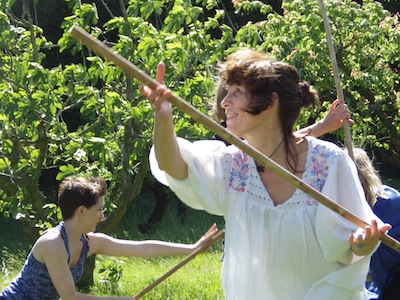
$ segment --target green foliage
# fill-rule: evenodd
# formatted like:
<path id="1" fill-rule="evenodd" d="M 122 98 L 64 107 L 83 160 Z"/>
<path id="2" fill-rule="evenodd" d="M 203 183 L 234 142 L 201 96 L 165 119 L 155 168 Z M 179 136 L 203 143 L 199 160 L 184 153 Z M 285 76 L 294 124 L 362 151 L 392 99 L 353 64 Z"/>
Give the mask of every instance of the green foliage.
<path id="1" fill-rule="evenodd" d="M 61 180 L 68 175 L 101 176 L 108 180 L 116 180 L 110 186 L 110 194 L 120 195 L 123 199 L 116 197 L 112 200 L 116 205 L 107 205 L 111 209 L 115 207 L 123 207 L 140 192 L 141 182 L 148 172 L 148 166 L 140 167 L 143 157 L 147 157 L 151 132 L 151 111 L 146 103 L 137 101 L 138 92 L 131 85 L 120 70 L 96 56 L 82 57 L 82 62 L 60 65 L 50 69 L 43 66 L 44 51 L 53 45 L 45 39 L 41 29 L 37 27 L 25 28 L 18 25 L 12 15 L 7 12 L 0 15 L 0 22 L 2 29 L 2 47 L 3 53 L 0 68 L 0 88 L 1 92 L 0 115 L 1 148 L 0 165 L 2 176 L 0 195 L 3 200 L 0 206 L 0 212 L 24 220 L 29 228 L 45 229 L 58 221 L 60 214 L 47 214 L 48 204 L 54 201 L 50 196 L 54 195 L 57 185 L 54 180 Z M 95 5 L 74 5 L 75 14 L 65 19 L 64 28 L 76 22 L 85 27 L 95 26 L 98 19 Z M 72 45 L 72 53 L 82 46 L 70 38 L 67 31 L 59 41 L 60 49 L 67 49 Z M 46 171 L 59 167 L 58 175 L 53 179 L 52 186 L 40 187 L 39 182 L 45 175 Z M 120 183 L 123 177 L 126 182 L 124 186 Z M 120 193 L 125 190 L 129 197 Z"/>
<path id="2" fill-rule="evenodd" d="M 104 286 L 105 290 L 108 290 L 110 294 L 115 294 L 119 287 L 118 285 L 118 281 L 120 280 L 123 273 L 123 269 L 121 265 L 122 261 L 109 260 L 104 263 L 101 266 L 98 271 L 98 275 L 102 276 L 99 280 L 100 285 Z"/>

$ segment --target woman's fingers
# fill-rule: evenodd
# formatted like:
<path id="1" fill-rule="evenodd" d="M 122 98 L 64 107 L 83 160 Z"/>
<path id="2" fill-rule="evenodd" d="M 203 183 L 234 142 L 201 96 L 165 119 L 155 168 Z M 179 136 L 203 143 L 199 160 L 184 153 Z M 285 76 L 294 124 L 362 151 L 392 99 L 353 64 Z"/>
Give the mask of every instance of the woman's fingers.
<path id="1" fill-rule="evenodd" d="M 379 242 L 379 236 L 381 232 L 385 232 L 391 229 L 391 225 L 385 223 L 379 227 L 377 220 L 372 220 L 370 225 L 366 225 L 365 228 L 358 228 L 354 233 L 349 236 L 349 241 L 353 251 L 357 255 L 366 255 L 372 252 L 376 247 Z"/>
<path id="2" fill-rule="evenodd" d="M 164 84 L 165 69 L 165 65 L 162 61 L 158 63 L 156 75 L 156 81 L 162 84 Z"/>
<path id="3" fill-rule="evenodd" d="M 164 86 L 165 66 L 164 62 L 160 62 L 157 67 L 156 77 L 156 81 L 160 83 L 155 89 L 149 88 L 151 87 L 146 86 L 141 83 L 138 88 L 139 88 L 140 93 L 148 99 L 154 110 L 158 111 L 162 105 L 163 102 L 171 95 L 171 91 Z"/>

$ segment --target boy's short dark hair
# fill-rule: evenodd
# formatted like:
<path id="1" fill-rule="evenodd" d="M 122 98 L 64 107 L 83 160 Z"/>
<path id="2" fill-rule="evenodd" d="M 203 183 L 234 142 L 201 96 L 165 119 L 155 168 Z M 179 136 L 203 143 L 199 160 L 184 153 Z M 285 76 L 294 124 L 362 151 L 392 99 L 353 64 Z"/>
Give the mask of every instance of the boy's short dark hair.
<path id="1" fill-rule="evenodd" d="M 61 183 L 59 187 L 58 196 L 58 203 L 62 213 L 63 219 L 66 220 L 72 218 L 77 208 L 83 205 L 87 208 L 91 207 L 97 203 L 99 198 L 104 197 L 107 193 L 107 184 L 103 178 L 91 177 L 85 178 L 83 177 L 71 176 L 64 179 Z"/>

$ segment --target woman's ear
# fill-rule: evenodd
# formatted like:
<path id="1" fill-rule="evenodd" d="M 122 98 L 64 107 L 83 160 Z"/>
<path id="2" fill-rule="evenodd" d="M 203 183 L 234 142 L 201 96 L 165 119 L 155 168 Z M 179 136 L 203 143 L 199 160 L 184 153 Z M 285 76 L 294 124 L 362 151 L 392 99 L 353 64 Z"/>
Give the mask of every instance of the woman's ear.
<path id="1" fill-rule="evenodd" d="M 79 215 L 82 215 L 83 214 L 85 210 L 85 206 L 83 205 L 82 205 L 78 207 L 75 212 Z"/>
<path id="2" fill-rule="evenodd" d="M 276 109 L 278 109 L 279 97 L 277 93 L 276 92 L 272 92 L 271 94 L 272 98 L 271 96 L 271 101 L 269 105 L 264 111 L 278 110 Z"/>
<path id="3" fill-rule="evenodd" d="M 278 105 L 279 100 L 279 96 L 276 92 L 272 92 L 272 100 L 271 107 L 275 107 L 273 106 Z"/>

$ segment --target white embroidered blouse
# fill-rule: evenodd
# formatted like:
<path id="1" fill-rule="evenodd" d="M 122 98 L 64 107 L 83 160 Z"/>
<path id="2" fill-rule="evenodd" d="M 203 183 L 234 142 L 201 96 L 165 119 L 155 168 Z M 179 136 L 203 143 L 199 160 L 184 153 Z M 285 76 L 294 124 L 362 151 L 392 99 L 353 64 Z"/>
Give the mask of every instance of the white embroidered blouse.
<path id="1" fill-rule="evenodd" d="M 153 150 L 150 156 L 152 174 L 161 182 L 169 186 L 183 202 L 195 209 L 202 209 L 212 214 L 224 216 L 226 224 L 225 243 L 225 252 L 222 273 L 222 284 L 226 299 L 251 300 L 265 299 L 272 300 L 326 300 L 365 299 L 364 285 L 368 269 L 370 256 L 358 257 L 351 252 L 348 240 L 349 234 L 356 229 L 356 226 L 316 201 L 299 189 L 283 204 L 275 206 L 262 182 L 253 159 L 235 146 L 227 146 L 221 141 L 200 141 L 192 143 L 178 137 L 181 152 L 189 168 L 189 176 L 184 180 L 176 180 L 159 169 Z M 307 137 L 308 145 L 307 163 L 302 180 L 368 223 L 376 217 L 365 200 L 354 163 L 340 148 L 331 143 Z"/>

